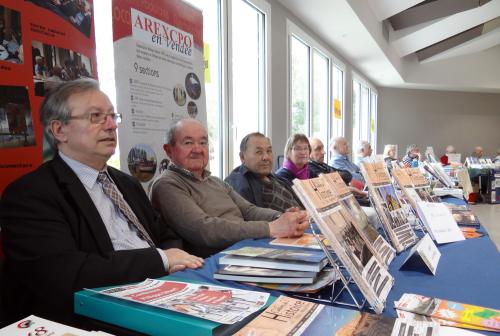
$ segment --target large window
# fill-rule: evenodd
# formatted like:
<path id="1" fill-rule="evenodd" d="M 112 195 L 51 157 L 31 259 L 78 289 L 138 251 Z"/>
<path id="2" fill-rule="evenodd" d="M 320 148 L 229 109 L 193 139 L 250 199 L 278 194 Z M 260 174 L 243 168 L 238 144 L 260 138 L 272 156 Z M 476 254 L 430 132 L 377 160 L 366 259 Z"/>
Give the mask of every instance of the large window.
<path id="1" fill-rule="evenodd" d="M 289 106 L 290 134 L 303 133 L 310 137 L 320 138 L 328 147 L 330 138 L 343 134 L 343 108 L 342 104 L 343 98 L 344 77 L 343 66 L 330 54 L 316 42 L 288 20 L 289 52 Z"/>
<path id="2" fill-rule="evenodd" d="M 377 112 L 377 94 L 374 89 L 363 81 L 358 79 L 353 79 L 353 123 L 352 125 L 353 129 L 352 150 L 354 154 L 357 151 L 362 141 L 369 141 L 375 154 L 376 152 L 376 134 Z"/>
<path id="3" fill-rule="evenodd" d="M 230 34 L 231 38 L 229 42 L 231 55 L 230 64 L 231 75 L 230 80 L 230 100 L 229 104 L 230 118 L 230 160 L 229 164 L 231 169 L 240 164 L 239 153 L 239 146 L 242 139 L 247 134 L 258 131 L 266 133 L 267 88 L 266 53 L 266 13 L 258 7 L 258 3 L 252 3 L 242 0 L 231 0 L 231 25 Z"/>

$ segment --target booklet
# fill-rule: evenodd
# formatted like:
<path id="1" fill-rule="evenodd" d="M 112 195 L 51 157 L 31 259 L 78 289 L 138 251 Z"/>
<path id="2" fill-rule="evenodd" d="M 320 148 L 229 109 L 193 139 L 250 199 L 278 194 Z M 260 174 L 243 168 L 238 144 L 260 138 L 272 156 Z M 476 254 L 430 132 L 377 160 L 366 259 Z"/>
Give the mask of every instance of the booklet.
<path id="1" fill-rule="evenodd" d="M 384 264 L 388 266 L 395 257 L 396 253 L 395 249 L 387 242 L 369 222 L 367 215 L 361 207 L 356 199 L 343 180 L 338 172 L 320 175 L 327 180 L 332 190 L 338 198 L 340 203 L 351 215 L 361 229 L 361 232 L 365 237 L 373 246 L 377 254 L 380 261 Z"/>
<path id="2" fill-rule="evenodd" d="M 443 320 L 459 323 L 461 327 L 474 329 L 483 328 L 483 330 L 490 330 L 500 332 L 500 310 L 473 305 L 461 303 L 435 298 L 426 297 L 421 295 L 411 294 L 405 293 L 399 300 L 395 302 L 395 309 L 402 310 Z"/>
<path id="3" fill-rule="evenodd" d="M 224 254 L 252 258 L 268 259 L 275 260 L 285 260 L 307 262 L 315 263 L 322 262 L 326 257 L 323 251 L 297 250 L 291 250 L 270 248 L 258 247 L 252 247 L 249 246 L 238 249 L 232 250 L 226 250 L 222 252 Z"/>
<path id="4" fill-rule="evenodd" d="M 0 335 L 11 336 L 49 335 L 52 336 L 80 336 L 105 335 L 112 336 L 111 334 L 93 331 L 91 332 L 69 326 L 56 322 L 51 321 L 34 315 L 31 315 L 23 319 L 5 327 L 0 330 Z"/>
<path id="5" fill-rule="evenodd" d="M 184 282 L 158 280 L 154 279 L 147 279 L 137 284 L 114 287 L 99 291 L 87 289 L 93 292 L 139 303 L 182 313 L 223 324 L 232 324 L 240 321 L 263 307 L 269 298 L 269 293 L 264 293 L 218 286 L 202 285 Z"/>
<path id="6" fill-rule="evenodd" d="M 333 284 L 340 279 L 338 274 L 335 270 L 330 268 L 331 269 L 325 269 L 320 272 L 319 273 L 315 282 L 311 284 L 278 284 L 266 283 L 246 282 L 246 284 L 260 287 L 272 290 L 288 292 L 303 293 L 317 293 L 323 288 L 329 285 Z"/>
<path id="7" fill-rule="evenodd" d="M 287 238 L 277 238 L 271 241 L 270 245 L 284 246 L 295 247 L 307 248 L 321 250 L 321 247 L 318 242 L 315 236 L 311 233 L 304 233 L 301 237 Z M 328 245 L 327 241 L 323 235 L 319 235 L 319 239 L 322 239 L 323 244 Z"/>
<path id="8" fill-rule="evenodd" d="M 315 272 L 294 271 L 280 270 L 243 266 L 228 265 L 221 268 L 214 273 L 214 278 L 220 280 L 227 280 L 247 282 L 271 283 L 294 284 L 312 284 L 316 279 L 317 273 Z"/>
<path id="9" fill-rule="evenodd" d="M 295 179 L 293 188 L 321 231 L 327 238 L 333 251 L 347 270 L 362 293 L 377 313 L 381 313 L 384 308 L 385 300 L 394 282 L 394 278 L 388 272 L 386 266 L 378 257 L 372 244 L 364 235 L 354 219 L 346 209 L 340 205 L 339 201 L 325 177 L 321 175 L 320 177 L 306 180 Z"/>

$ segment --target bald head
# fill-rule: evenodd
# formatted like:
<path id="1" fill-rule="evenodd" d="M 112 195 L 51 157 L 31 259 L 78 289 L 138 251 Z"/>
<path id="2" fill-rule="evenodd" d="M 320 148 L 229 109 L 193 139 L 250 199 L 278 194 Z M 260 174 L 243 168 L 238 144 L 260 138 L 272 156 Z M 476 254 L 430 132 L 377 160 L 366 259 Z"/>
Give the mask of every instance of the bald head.
<path id="1" fill-rule="evenodd" d="M 481 158 L 483 155 L 484 151 L 482 146 L 476 146 L 472 154 L 473 157 Z"/>
<path id="2" fill-rule="evenodd" d="M 310 141 L 311 148 L 310 159 L 317 162 L 324 163 L 324 158 L 325 154 L 324 145 L 322 141 L 320 139 L 316 138 L 311 138 Z"/>
<path id="3" fill-rule="evenodd" d="M 446 154 L 455 154 L 456 152 L 456 150 L 454 146 L 450 145 L 449 144 L 446 148 Z"/>
<path id="4" fill-rule="evenodd" d="M 372 151 L 371 144 L 367 141 L 362 141 L 359 148 L 359 155 L 362 157 L 370 157 L 372 153 Z"/>
<path id="5" fill-rule="evenodd" d="M 345 137 L 337 137 L 332 140 L 332 142 L 331 149 L 334 154 L 347 155 L 349 152 L 349 146 L 348 142 Z"/>

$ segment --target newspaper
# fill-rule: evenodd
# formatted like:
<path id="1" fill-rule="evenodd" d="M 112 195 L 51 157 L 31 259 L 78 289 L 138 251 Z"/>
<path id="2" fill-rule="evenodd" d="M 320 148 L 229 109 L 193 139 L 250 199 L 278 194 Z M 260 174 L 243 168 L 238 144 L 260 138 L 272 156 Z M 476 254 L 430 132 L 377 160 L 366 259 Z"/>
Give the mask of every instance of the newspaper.
<path id="1" fill-rule="evenodd" d="M 115 287 L 100 291 L 90 290 L 98 293 L 178 312 L 223 324 L 232 324 L 240 321 L 263 307 L 266 303 L 269 297 L 269 293 L 256 292 L 252 291 L 235 289 L 226 287 L 203 285 L 182 282 L 158 280 L 154 279 L 148 279 L 138 284 Z"/>
<path id="2" fill-rule="evenodd" d="M 391 336 L 439 336 L 439 324 L 431 321 L 425 321 L 409 320 L 398 318 L 397 317 Z"/>
<path id="3" fill-rule="evenodd" d="M 366 239 L 373 245 L 379 261 L 388 266 L 395 257 L 395 250 L 377 231 L 373 226 L 369 224 L 368 217 L 361 207 L 358 202 L 337 171 L 329 174 L 322 174 L 321 176 L 325 178 L 332 190 L 337 196 L 342 206 L 350 212 L 356 223 L 361 229 L 362 234 L 364 234 Z"/>
<path id="4" fill-rule="evenodd" d="M 361 171 L 367 181 L 368 186 L 372 201 L 386 232 L 393 246 L 398 253 L 415 244 L 419 240 L 412 228 L 408 218 L 408 214 L 403 207 L 397 196 L 395 188 L 392 184 L 388 173 L 385 169 L 382 162 L 363 162 L 361 165 Z"/>
<path id="5" fill-rule="evenodd" d="M 381 313 L 384 308 L 386 298 L 394 282 L 393 278 L 388 272 L 385 264 L 379 261 L 372 245 L 365 237 L 348 211 L 341 206 L 338 199 L 323 176 L 307 180 L 294 180 L 294 190 L 313 218 L 323 234 L 327 237 L 333 250 L 352 277 L 362 293 L 376 312 Z"/>

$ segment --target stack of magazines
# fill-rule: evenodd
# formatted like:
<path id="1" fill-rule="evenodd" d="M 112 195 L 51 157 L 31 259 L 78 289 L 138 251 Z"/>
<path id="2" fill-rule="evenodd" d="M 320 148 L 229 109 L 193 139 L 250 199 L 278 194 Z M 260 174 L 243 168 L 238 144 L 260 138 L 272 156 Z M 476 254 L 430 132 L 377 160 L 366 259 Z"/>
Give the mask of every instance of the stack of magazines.
<path id="1" fill-rule="evenodd" d="M 281 290 L 298 291 L 314 291 L 315 288 L 319 289 L 336 280 L 335 273 L 330 270 L 323 270 L 328 261 L 323 251 L 307 249 L 281 249 L 275 248 L 253 247 L 249 246 L 235 250 L 229 250 L 224 252 L 225 256 L 221 257 L 219 261 L 221 268 L 214 273 L 214 278 L 220 280 L 227 280 L 244 282 Z M 281 285 L 279 288 L 275 285 Z"/>

